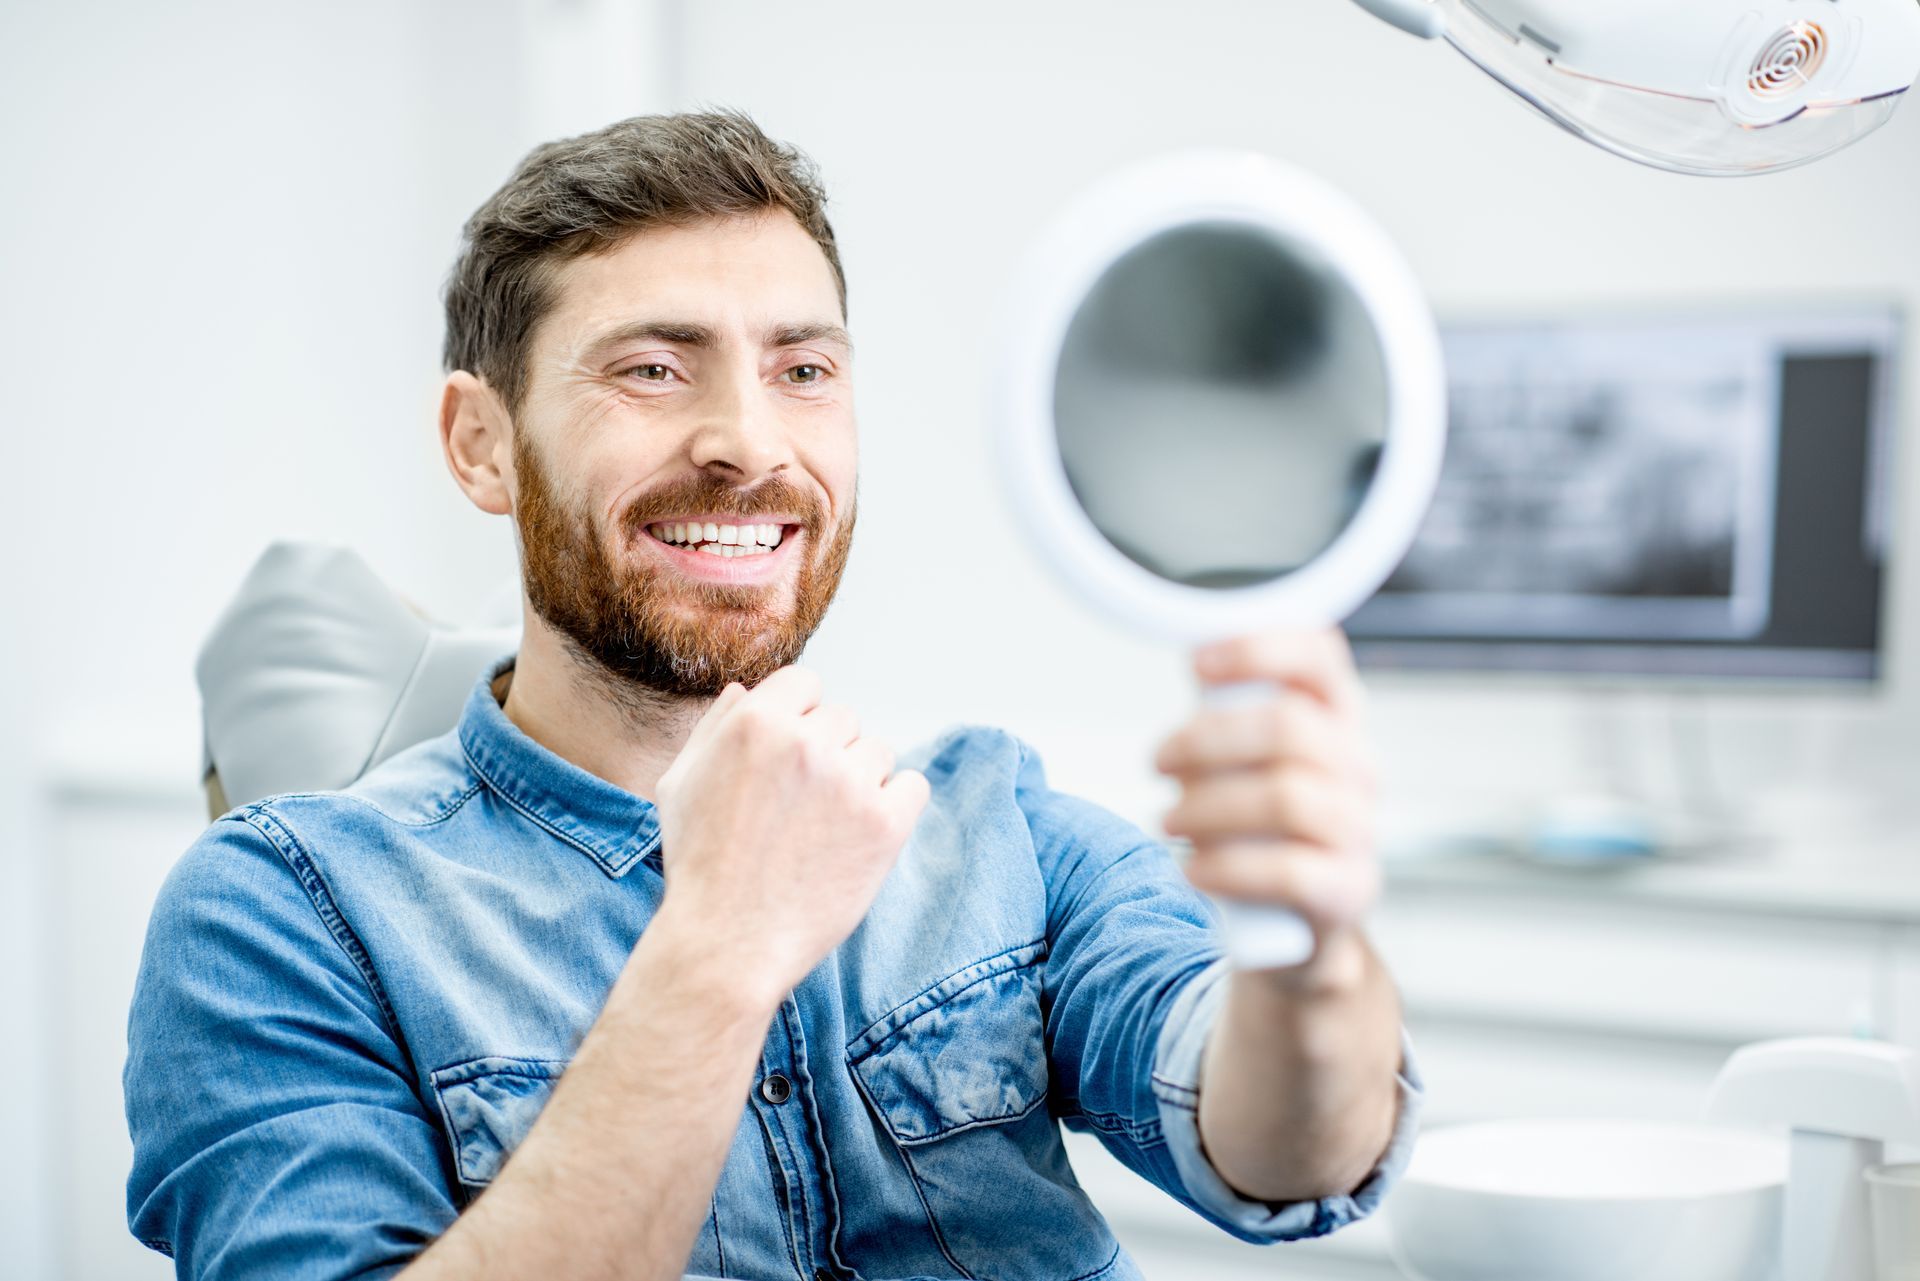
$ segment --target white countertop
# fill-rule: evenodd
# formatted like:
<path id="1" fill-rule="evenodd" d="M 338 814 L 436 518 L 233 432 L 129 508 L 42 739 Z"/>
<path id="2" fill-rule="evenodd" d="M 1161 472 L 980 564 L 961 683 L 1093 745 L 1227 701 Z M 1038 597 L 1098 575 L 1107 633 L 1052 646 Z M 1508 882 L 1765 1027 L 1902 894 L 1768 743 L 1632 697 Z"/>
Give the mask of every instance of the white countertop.
<path id="1" fill-rule="evenodd" d="M 1906 837 L 1835 843 L 1829 846 L 1762 846 L 1708 854 L 1621 856 L 1604 864 L 1562 865 L 1530 860 L 1494 849 L 1392 854 L 1385 860 L 1388 897 L 1443 893 L 1516 896 L 1534 895 L 1749 912 L 1905 923 L 1920 922 L 1920 831 Z"/>

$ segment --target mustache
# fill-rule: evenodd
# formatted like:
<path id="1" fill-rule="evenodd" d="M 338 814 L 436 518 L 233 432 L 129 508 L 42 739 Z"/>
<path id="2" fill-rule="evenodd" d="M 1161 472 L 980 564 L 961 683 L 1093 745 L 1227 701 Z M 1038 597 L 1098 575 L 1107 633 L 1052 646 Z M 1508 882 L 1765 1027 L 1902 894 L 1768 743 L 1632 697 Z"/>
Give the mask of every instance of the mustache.
<path id="1" fill-rule="evenodd" d="M 772 514 L 789 515 L 809 533 L 818 533 L 826 518 L 823 504 L 811 493 L 778 476 L 771 476 L 745 489 L 706 475 L 697 475 L 663 485 L 640 496 L 631 503 L 621 517 L 622 531 L 631 538 L 644 533 L 647 526 L 666 518 L 691 512 L 728 511 L 747 517 Z"/>

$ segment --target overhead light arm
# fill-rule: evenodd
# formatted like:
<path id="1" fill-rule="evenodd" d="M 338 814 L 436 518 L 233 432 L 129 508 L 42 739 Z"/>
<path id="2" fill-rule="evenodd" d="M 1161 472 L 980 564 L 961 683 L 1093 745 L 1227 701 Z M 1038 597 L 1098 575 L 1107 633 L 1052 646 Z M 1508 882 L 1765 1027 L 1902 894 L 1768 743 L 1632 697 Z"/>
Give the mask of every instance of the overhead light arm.
<path id="1" fill-rule="evenodd" d="M 1446 31 L 1446 18 L 1441 9 L 1429 0 L 1354 0 L 1359 6 L 1382 20 L 1411 34 L 1426 39 L 1436 39 Z"/>
<path id="2" fill-rule="evenodd" d="M 1778 171 L 1817 160 L 1850 145 L 1885 124 L 1920 75 L 1920 5 L 1914 0 L 1506 0 L 1354 0 L 1361 8 L 1402 30 L 1429 39 L 1440 38 L 1539 112 L 1587 142 L 1651 167 L 1704 176 L 1739 176 Z"/>

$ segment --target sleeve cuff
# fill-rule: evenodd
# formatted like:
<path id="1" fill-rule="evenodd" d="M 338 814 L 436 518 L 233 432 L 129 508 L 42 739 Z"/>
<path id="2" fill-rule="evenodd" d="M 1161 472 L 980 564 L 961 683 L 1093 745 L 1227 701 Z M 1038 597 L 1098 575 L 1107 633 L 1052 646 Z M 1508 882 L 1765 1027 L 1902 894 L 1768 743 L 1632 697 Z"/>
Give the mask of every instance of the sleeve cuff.
<path id="1" fill-rule="evenodd" d="M 1199 1072 L 1202 1053 L 1226 996 L 1229 961 L 1222 959 L 1195 976 L 1176 1000 L 1158 1038 L 1152 1082 L 1166 1147 L 1194 1205 L 1206 1216 L 1243 1239 L 1278 1241 L 1322 1236 L 1372 1213 L 1410 1161 L 1425 1088 L 1406 1029 L 1400 1028 L 1401 1061 L 1397 1076 L 1397 1114 L 1393 1132 L 1381 1160 L 1354 1192 L 1310 1201 L 1278 1203 L 1250 1200 L 1238 1194 L 1220 1177 L 1201 1149 L 1197 1118 Z"/>

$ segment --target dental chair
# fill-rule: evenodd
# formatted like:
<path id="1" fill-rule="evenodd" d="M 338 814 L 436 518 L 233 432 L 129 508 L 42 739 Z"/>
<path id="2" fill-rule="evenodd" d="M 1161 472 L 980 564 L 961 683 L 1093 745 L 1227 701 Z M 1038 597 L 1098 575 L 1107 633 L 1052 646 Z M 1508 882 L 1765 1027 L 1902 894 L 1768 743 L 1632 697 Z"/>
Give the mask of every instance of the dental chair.
<path id="1" fill-rule="evenodd" d="M 341 789 L 396 752 L 454 727 L 475 679 L 520 644 L 519 624 L 455 628 L 429 621 L 387 585 L 351 549 L 277 541 L 255 563 L 201 649 L 196 666 L 204 717 L 203 775 L 211 817 L 278 792 Z"/>

